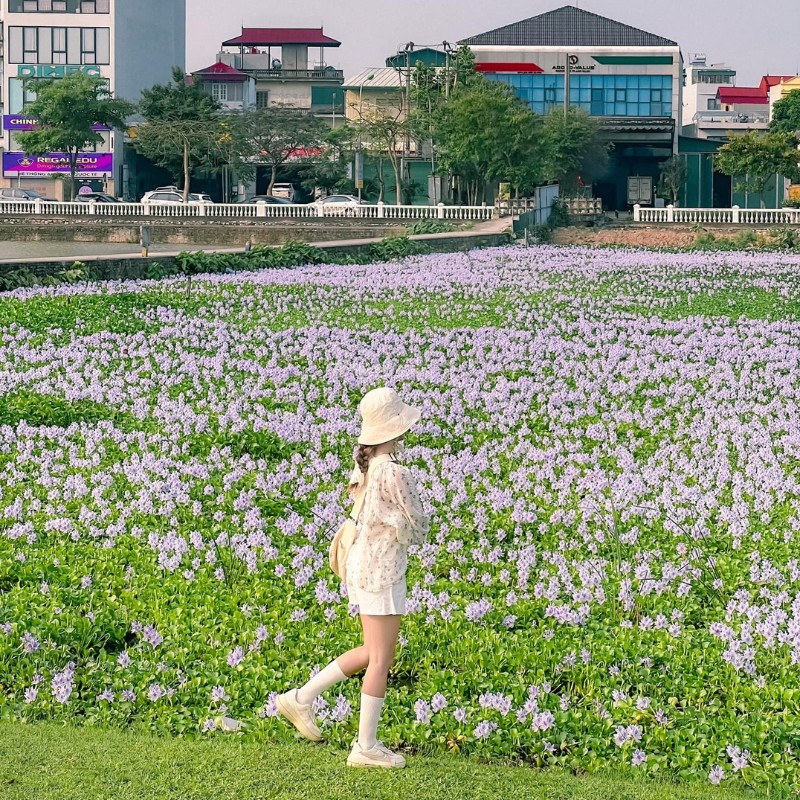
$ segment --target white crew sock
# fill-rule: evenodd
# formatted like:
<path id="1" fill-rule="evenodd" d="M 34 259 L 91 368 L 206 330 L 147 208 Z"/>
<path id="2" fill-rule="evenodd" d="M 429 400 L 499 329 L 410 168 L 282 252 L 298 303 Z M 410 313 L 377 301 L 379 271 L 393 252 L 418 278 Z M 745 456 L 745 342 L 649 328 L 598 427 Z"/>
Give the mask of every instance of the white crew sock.
<path id="1" fill-rule="evenodd" d="M 385 699 L 384 697 L 375 697 L 361 693 L 361 698 L 360 719 L 358 737 L 358 743 L 363 750 L 368 750 L 374 747 L 377 741 L 377 730 L 381 712 Z"/>
<path id="2" fill-rule="evenodd" d="M 328 688 L 341 681 L 346 680 L 348 676 L 343 672 L 335 660 L 314 676 L 303 686 L 297 690 L 297 698 L 298 702 L 304 705 L 311 704 L 315 698 Z"/>

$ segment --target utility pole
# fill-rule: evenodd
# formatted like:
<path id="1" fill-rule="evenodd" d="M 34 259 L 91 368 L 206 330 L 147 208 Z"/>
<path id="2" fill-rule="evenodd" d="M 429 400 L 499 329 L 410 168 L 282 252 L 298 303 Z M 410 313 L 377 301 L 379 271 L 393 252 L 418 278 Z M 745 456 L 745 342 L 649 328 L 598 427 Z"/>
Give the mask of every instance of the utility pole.
<path id="1" fill-rule="evenodd" d="M 564 111 L 565 121 L 568 115 L 570 87 L 570 55 L 567 51 L 565 55 L 564 89 Z"/>

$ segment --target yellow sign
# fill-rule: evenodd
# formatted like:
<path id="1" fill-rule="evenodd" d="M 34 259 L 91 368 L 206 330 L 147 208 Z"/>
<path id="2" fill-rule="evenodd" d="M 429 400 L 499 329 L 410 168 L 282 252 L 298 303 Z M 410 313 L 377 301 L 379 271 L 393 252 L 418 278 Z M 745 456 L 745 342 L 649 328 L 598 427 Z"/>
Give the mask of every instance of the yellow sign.
<path id="1" fill-rule="evenodd" d="M 800 184 L 796 184 L 789 187 L 789 191 L 788 193 L 790 198 L 794 200 L 800 200 Z"/>

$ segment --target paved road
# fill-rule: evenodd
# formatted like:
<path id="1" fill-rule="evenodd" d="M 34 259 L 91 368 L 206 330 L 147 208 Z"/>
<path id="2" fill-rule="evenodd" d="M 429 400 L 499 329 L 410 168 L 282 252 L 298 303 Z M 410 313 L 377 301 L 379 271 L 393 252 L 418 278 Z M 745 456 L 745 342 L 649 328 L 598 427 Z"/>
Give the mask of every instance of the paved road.
<path id="1" fill-rule="evenodd" d="M 0 241 L 0 261 L 16 259 L 46 259 L 50 258 L 65 259 L 78 259 L 89 256 L 140 255 L 140 250 L 136 244 L 69 242 L 44 242 Z M 155 245 L 150 248 L 151 254 L 209 249 L 209 245 L 173 245 Z"/>

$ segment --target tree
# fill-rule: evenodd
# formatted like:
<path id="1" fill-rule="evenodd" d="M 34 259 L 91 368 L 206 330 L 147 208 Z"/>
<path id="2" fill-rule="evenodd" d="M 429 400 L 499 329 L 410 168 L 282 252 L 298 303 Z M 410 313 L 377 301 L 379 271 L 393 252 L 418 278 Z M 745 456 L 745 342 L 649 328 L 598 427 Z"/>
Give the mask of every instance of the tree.
<path id="1" fill-rule="evenodd" d="M 545 169 L 548 179 L 559 183 L 562 196 L 566 196 L 575 191 L 582 181 L 587 184 L 592 182 L 605 173 L 608 163 L 610 144 L 601 138 L 599 124 L 581 109 L 571 107 L 566 114 L 560 110 L 554 110 L 545 117 L 544 126 L 544 146 L 546 150 L 546 165 Z"/>
<path id="2" fill-rule="evenodd" d="M 679 195 L 685 184 L 687 175 L 687 166 L 685 158 L 676 155 L 660 164 L 660 190 L 672 198 L 672 204 L 677 206 Z"/>
<path id="3" fill-rule="evenodd" d="M 133 112 L 133 105 L 123 100 L 114 98 L 105 79 L 78 73 L 59 79 L 33 79 L 25 82 L 25 89 L 35 91 L 37 98 L 25 106 L 25 113 L 38 121 L 38 129 L 18 134 L 17 139 L 25 154 L 42 155 L 51 152 L 61 152 L 67 156 L 69 169 L 68 197 L 71 201 L 74 196 L 78 155 L 82 150 L 104 143 L 102 133 L 95 129 L 101 126 L 112 130 L 123 128 L 127 117 Z"/>
<path id="4" fill-rule="evenodd" d="M 742 135 L 733 136 L 730 141 L 721 147 L 715 157 L 716 168 L 721 172 L 733 178 L 737 189 L 758 194 L 761 199 L 761 207 L 765 205 L 763 194 L 770 179 L 776 175 L 794 179 L 798 179 L 798 138 L 794 133 L 772 132 L 763 135 L 757 131 L 752 131 Z"/>
<path id="5" fill-rule="evenodd" d="M 270 167 L 271 173 L 267 194 L 271 194 L 280 167 L 291 160 L 302 159 L 301 151 L 318 150 L 323 144 L 324 128 L 321 122 L 314 116 L 287 106 L 272 106 L 264 108 L 247 108 L 230 116 L 230 126 L 235 165 L 238 173 L 243 176 L 252 176 L 258 163 Z"/>
<path id="6" fill-rule="evenodd" d="M 436 124 L 435 135 L 441 163 L 452 174 L 458 177 L 459 185 L 465 192 L 469 202 L 476 203 L 482 198 L 487 183 L 496 180 L 509 180 L 517 191 L 533 188 L 544 177 L 543 168 L 544 164 L 541 134 L 541 122 L 508 86 L 477 77 L 456 86 L 447 102 L 443 105 Z"/>
<path id="7" fill-rule="evenodd" d="M 772 118 L 769 128 L 771 132 L 780 133 L 788 133 L 800 136 L 800 90 L 793 90 L 774 104 Z"/>
<path id="8" fill-rule="evenodd" d="M 396 205 L 403 203 L 403 180 L 401 172 L 402 153 L 408 140 L 416 138 L 419 132 L 416 119 L 408 114 L 401 100 L 396 108 L 371 106 L 358 110 L 359 118 L 352 126 L 357 136 L 357 149 L 366 149 L 379 159 L 387 158 L 392 167 L 395 179 Z"/>
<path id="9" fill-rule="evenodd" d="M 216 169 L 226 162 L 230 139 L 221 117 L 219 104 L 195 84 L 188 84 L 181 68 L 174 68 L 171 83 L 155 85 L 143 91 L 138 108 L 145 120 L 134 132 L 133 143 L 136 150 L 159 166 L 168 170 L 176 181 L 183 179 L 184 202 L 188 200 L 192 174 L 201 168 Z"/>

